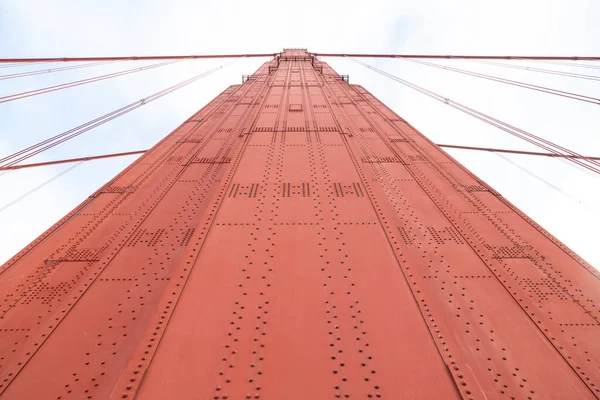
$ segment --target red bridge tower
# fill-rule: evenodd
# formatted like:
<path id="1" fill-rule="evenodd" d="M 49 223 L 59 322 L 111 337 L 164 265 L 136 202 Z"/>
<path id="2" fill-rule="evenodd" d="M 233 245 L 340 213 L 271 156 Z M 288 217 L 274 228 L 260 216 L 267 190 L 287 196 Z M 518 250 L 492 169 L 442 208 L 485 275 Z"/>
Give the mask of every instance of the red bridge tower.
<path id="1" fill-rule="evenodd" d="M 600 284 L 595 270 L 360 86 L 352 84 L 303 49 L 288 49 L 250 75 L 243 84 L 230 87 L 9 261 L 0 269 L 0 399 L 257 399 L 270 400 L 347 399 L 593 399 L 600 395 Z"/>

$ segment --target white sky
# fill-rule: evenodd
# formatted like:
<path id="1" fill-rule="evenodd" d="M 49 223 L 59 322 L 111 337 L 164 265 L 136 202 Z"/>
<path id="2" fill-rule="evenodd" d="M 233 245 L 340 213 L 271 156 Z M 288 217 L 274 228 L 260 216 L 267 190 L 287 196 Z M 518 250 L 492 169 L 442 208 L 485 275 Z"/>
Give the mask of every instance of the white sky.
<path id="1" fill-rule="evenodd" d="M 506 0 L 501 2 L 421 0 L 417 2 L 389 1 L 168 1 L 152 0 L 85 2 L 80 1 L 0 0 L 0 57 L 83 56 L 164 54 L 277 52 L 286 47 L 307 47 L 309 51 L 338 52 L 545 55 L 600 55 L 600 3 L 594 0 L 548 1 L 525 1 Z M 593 265 L 600 266 L 597 228 L 600 224 L 600 179 L 558 160 L 514 155 L 506 156 L 578 199 L 568 198 L 493 154 L 448 150 L 456 158 Z M 597 105 L 587 104 L 396 60 L 365 60 L 371 64 L 581 153 L 600 156 L 600 113 Z M 189 61 L 171 66 L 0 105 L 0 157 L 37 142 L 222 63 L 218 61 Z M 252 73 L 263 60 L 243 60 L 211 76 L 32 159 L 28 162 L 149 148 L 230 84 L 239 83 L 242 74 Z M 363 85 L 432 140 L 450 144 L 531 149 L 527 144 L 347 60 L 326 59 L 339 73 L 350 74 L 351 82 Z M 0 214 L 0 263 L 4 262 L 136 158 L 131 157 L 86 163 Z M 466 61 L 447 61 L 450 65 L 599 97 L 600 83 L 488 66 Z M 0 96 L 148 64 L 129 62 L 12 80 L 0 81 Z M 0 177 L 0 207 L 68 167 L 68 165 L 12 172 Z M 522 62 L 523 65 L 600 75 L 600 71 Z M 38 69 L 34 66 L 20 69 L 0 69 L 0 74 Z"/>

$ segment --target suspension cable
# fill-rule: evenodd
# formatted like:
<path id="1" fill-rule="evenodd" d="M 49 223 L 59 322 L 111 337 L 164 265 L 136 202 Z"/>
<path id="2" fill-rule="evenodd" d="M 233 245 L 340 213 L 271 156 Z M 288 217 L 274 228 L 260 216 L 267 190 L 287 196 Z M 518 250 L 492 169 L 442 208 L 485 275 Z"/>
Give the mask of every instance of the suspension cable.
<path id="1" fill-rule="evenodd" d="M 50 183 L 57 179 L 76 168 L 86 161 L 80 161 L 80 162 L 68 168 L 47 180 L 20 196 L 1 207 L 0 208 L 0 213 L 23 200 L 44 187 Z"/>
<path id="2" fill-rule="evenodd" d="M 406 61 L 446 70 L 480 78 L 507 84 L 528 89 L 550 94 L 594 104 L 600 104 L 600 98 L 597 98 L 551 88 L 542 86 L 535 85 L 519 81 L 503 78 L 462 69 L 445 66 L 425 61 L 418 60 L 406 59 Z"/>
<path id="3" fill-rule="evenodd" d="M 184 55 L 142 56 L 118 56 L 96 57 L 58 57 L 36 58 L 8 58 L 0 59 L 0 64 L 5 63 L 11 63 L 30 62 L 34 63 L 49 62 L 77 62 L 100 61 L 128 61 L 157 60 L 193 59 L 205 59 L 228 58 L 274 57 L 281 53 L 256 53 L 252 54 L 234 54 L 212 55 Z"/>
<path id="4" fill-rule="evenodd" d="M 55 91 L 69 88 L 103 80 L 130 74 L 146 70 L 160 67 L 183 61 L 184 60 L 173 60 L 164 62 L 117 72 L 84 79 L 38 89 L 14 94 L 2 97 L 0 97 L 0 103 L 4 103 L 38 95 Z"/>
<path id="5" fill-rule="evenodd" d="M 438 55 L 416 54 L 361 54 L 339 53 L 309 53 L 310 55 L 324 57 L 373 58 L 396 58 L 419 59 L 460 59 L 483 60 L 566 60 L 577 61 L 581 60 L 586 61 L 600 61 L 600 56 L 510 56 L 488 55 L 483 55 L 479 56 L 475 55 Z M 32 61 L 25 59 L 21 59 L 18 61 Z M 9 60 L 6 62 L 11 62 L 16 60 Z"/>
<path id="6" fill-rule="evenodd" d="M 577 158 L 589 160 L 600 160 L 600 157 L 584 156 L 575 155 L 559 154 L 538 152 L 515 150 L 508 149 L 490 148 L 486 148 L 469 146 L 455 145 L 441 144 L 437 144 L 437 146 L 445 148 L 450 148 L 467 150 L 482 151 L 493 152 L 506 153 L 526 155 L 541 156 L 560 158 Z"/>
<path id="7" fill-rule="evenodd" d="M 594 173 L 586 169 L 584 169 L 579 165 L 569 162 L 568 158 L 580 158 L 594 160 L 600 160 L 600 157 L 586 156 L 577 156 L 561 154 L 547 153 L 527 151 L 515 150 L 509 149 L 487 148 L 468 146 L 440 144 L 435 144 L 438 146 L 444 148 L 449 148 L 479 151 L 485 151 L 495 153 L 503 153 L 538 156 L 542 156 L 554 158 L 564 163 L 568 166 L 580 172 L 583 172 L 595 178 L 600 178 L 600 175 Z"/>
<path id="8" fill-rule="evenodd" d="M 462 104 L 393 75 L 361 61 L 350 58 L 351 60 L 400 83 L 458 110 L 480 120 L 498 128 L 514 136 L 522 139 L 552 153 L 558 154 L 562 154 L 561 152 L 572 155 L 581 156 L 580 154 L 516 127 Z M 600 169 L 596 166 L 600 166 L 600 162 L 593 160 L 585 160 L 574 158 L 568 158 L 568 160 L 592 171 L 600 174 Z"/>
<path id="9" fill-rule="evenodd" d="M 510 56 L 488 55 L 474 56 L 476 55 L 450 55 L 404 54 L 362 54 L 340 53 L 318 53 L 308 53 L 313 56 L 334 57 L 356 57 L 379 58 L 404 58 L 427 59 L 478 59 L 501 60 L 543 60 L 600 61 L 600 56 Z M 36 58 L 8 58 L 0 59 L 0 63 L 31 62 L 69 62 L 92 61 L 121 61 L 130 60 L 134 61 L 143 60 L 161 60 L 191 58 L 193 59 L 224 58 L 259 57 L 274 57 L 281 53 L 257 53 L 253 54 L 234 54 L 212 55 L 189 55 L 137 56 L 119 56 L 97 57 L 58 57 Z"/>
<path id="10" fill-rule="evenodd" d="M 569 62 L 560 61 L 544 60 L 533 60 L 538 63 L 567 66 L 577 68 L 579 68 L 600 69 L 600 65 L 585 64 Z"/>
<path id="11" fill-rule="evenodd" d="M 563 71 L 541 68 L 531 67 L 519 65 L 514 65 L 503 63 L 489 61 L 483 60 L 473 60 L 476 62 L 481 63 L 508 68 L 523 70 L 526 70 L 532 72 L 538 72 L 548 74 L 563 76 L 579 79 L 583 79 L 596 81 L 600 81 L 600 76 L 574 73 Z"/>
<path id="12" fill-rule="evenodd" d="M 135 151 L 124 152 L 116 153 L 106 154 L 94 156 L 88 156 L 75 158 L 56 160 L 37 163 L 26 164 L 16 165 L 8 167 L 0 167 L 0 171 L 7 171 L 21 169 L 54 165 L 60 164 L 77 162 L 82 161 L 88 161 L 102 159 L 121 157 L 126 156 L 137 155 L 145 153 L 148 150 L 137 150 Z"/>
<path id="13" fill-rule="evenodd" d="M 101 62 L 82 64 L 71 66 L 60 67 L 58 68 L 44 69 L 32 71 L 17 73 L 2 75 L 0 75 L 0 80 L 5 80 L 19 78 L 23 77 L 43 74 L 63 71 L 84 68 L 112 63 L 112 61 L 108 61 L 104 62 Z"/>
<path id="14" fill-rule="evenodd" d="M 20 162 L 82 134 L 94 128 L 132 111 L 175 91 L 217 71 L 233 63 L 229 62 L 194 76 L 144 98 L 138 101 L 134 102 L 73 128 L 21 150 L 0 159 L 0 167 L 7 167 L 15 165 Z"/>

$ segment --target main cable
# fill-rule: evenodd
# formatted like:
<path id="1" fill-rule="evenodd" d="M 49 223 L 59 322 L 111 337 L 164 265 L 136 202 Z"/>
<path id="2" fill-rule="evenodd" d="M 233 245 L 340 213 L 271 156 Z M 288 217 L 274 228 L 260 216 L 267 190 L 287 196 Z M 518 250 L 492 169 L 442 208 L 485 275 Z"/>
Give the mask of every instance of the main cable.
<path id="1" fill-rule="evenodd" d="M 163 60 L 189 58 L 197 59 L 220 58 L 263 57 L 275 57 L 281 53 L 273 53 L 235 54 L 221 54 L 203 55 L 199 54 L 181 55 L 169 55 L 123 56 L 87 57 L 56 57 L 34 58 L 1 58 L 0 63 L 31 62 L 70 62 L 93 61 L 123 61 L 130 60 L 134 61 L 145 60 Z M 479 55 L 453 55 L 419 54 L 361 54 L 339 53 L 307 53 L 311 56 L 336 57 L 356 57 L 379 58 L 405 58 L 428 59 L 473 59 L 506 60 L 541 60 L 600 61 L 600 56 L 521 56 Z"/>
<path id="2" fill-rule="evenodd" d="M 450 55 L 428 54 L 384 54 L 346 53 L 308 53 L 316 57 L 333 57 L 354 58 L 358 57 L 365 58 L 390 58 L 423 59 L 457 59 L 480 60 L 541 60 L 586 61 L 600 61 L 600 56 L 513 56 L 491 55 Z M 5 62 L 24 61 L 33 61 L 30 59 L 6 59 Z"/>
<path id="3" fill-rule="evenodd" d="M 7 167 L 15 165 L 20 162 L 82 134 L 94 128 L 132 111 L 158 99 L 217 71 L 231 64 L 238 60 L 235 60 L 199 74 L 146 97 L 110 112 L 92 120 L 47 139 L 2 158 L 0 160 L 1 167 Z"/>
<path id="4" fill-rule="evenodd" d="M 398 77 L 358 60 L 350 59 L 351 60 L 400 83 L 448 105 L 460 111 L 500 129 L 510 134 L 555 154 L 562 154 L 561 151 L 569 155 L 584 157 L 580 154 L 516 127 L 462 104 Z M 600 174 L 600 169 L 596 166 L 600 166 L 600 162 L 594 160 L 574 158 L 568 158 L 568 160 L 594 172 Z"/>
<path id="5" fill-rule="evenodd" d="M 142 71 L 160 67 L 183 61 L 184 60 L 172 60 L 164 62 L 117 72 L 102 75 L 52 86 L 42 88 L 0 97 L 0 103 L 4 103 L 38 95 L 51 92 L 91 83 L 103 80 L 130 74 Z"/>
<path id="6" fill-rule="evenodd" d="M 597 98 L 551 88 L 542 86 L 535 85 L 524 82 L 503 78 L 462 69 L 445 66 L 425 61 L 410 59 L 404 59 L 404 61 L 428 66 L 436 68 L 480 78 L 507 84 L 532 90 L 555 95 L 580 101 L 596 104 L 600 104 L 600 98 Z"/>

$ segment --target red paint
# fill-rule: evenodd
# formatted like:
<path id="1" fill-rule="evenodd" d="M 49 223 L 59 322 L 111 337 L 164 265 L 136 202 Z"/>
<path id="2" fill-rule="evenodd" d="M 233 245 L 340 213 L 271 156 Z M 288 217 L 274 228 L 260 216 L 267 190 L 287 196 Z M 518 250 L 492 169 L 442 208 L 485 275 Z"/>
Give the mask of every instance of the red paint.
<path id="1" fill-rule="evenodd" d="M 220 399 L 466 399 L 526 398 L 589 399 L 598 397 L 600 345 L 598 330 L 600 287 L 596 271 L 359 86 L 346 84 L 327 64 L 314 60 L 305 50 L 295 49 L 264 65 L 242 85 L 233 85 L 1 268 L 2 317 L 0 321 L 1 399 L 57 398 Z"/>

